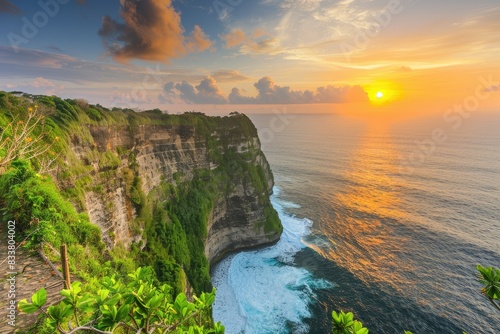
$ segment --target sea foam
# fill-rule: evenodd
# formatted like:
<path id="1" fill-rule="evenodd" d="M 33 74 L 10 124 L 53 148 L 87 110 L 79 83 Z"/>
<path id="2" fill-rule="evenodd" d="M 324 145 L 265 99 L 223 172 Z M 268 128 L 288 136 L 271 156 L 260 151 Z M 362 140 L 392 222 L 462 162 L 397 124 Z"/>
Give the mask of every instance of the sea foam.
<path id="1" fill-rule="evenodd" d="M 300 218 L 286 213 L 286 209 L 301 207 L 296 204 L 280 200 L 279 196 L 280 191 L 276 186 L 271 200 L 281 219 L 284 229 L 280 240 L 276 245 L 262 249 L 238 253 L 227 258 L 218 264 L 212 273 L 212 282 L 217 289 L 217 296 L 213 311 L 213 316 L 216 321 L 221 321 L 226 327 L 226 334 L 281 333 L 307 333 L 308 329 L 303 320 L 311 316 L 309 305 L 314 301 L 314 289 L 332 288 L 332 284 L 324 280 L 315 278 L 308 270 L 294 266 L 294 257 L 296 253 L 306 246 L 302 240 L 305 236 L 309 235 L 312 222 L 306 218 Z"/>

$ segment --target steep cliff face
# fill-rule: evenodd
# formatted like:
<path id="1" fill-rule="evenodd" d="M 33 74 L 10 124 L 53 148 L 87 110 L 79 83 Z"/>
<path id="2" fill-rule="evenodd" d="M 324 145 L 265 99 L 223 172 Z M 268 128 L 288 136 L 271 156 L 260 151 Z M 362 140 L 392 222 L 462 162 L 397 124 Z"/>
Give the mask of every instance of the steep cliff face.
<path id="1" fill-rule="evenodd" d="M 195 128 L 188 126 L 150 125 L 139 125 L 135 127 L 116 125 L 111 126 L 89 125 L 88 130 L 91 136 L 91 141 L 84 144 L 77 141 L 72 141 L 72 149 L 85 164 L 93 166 L 92 172 L 95 185 L 101 185 L 105 192 L 86 191 L 85 196 L 85 207 L 92 222 L 101 227 L 105 242 L 111 247 L 119 243 L 129 246 L 132 241 L 136 241 L 141 239 L 140 231 L 131 229 L 131 222 L 137 218 L 137 210 L 131 198 L 130 189 L 133 180 L 130 174 L 135 174 L 134 178 L 140 180 L 140 189 L 135 189 L 147 195 L 163 181 L 174 182 L 174 173 L 182 173 L 189 179 L 195 169 L 207 169 L 211 166 L 207 156 L 206 144 L 202 138 L 195 138 Z M 119 160 L 111 166 L 103 162 L 102 153 L 109 152 Z M 96 149 L 100 154 L 89 154 Z M 135 171 L 130 168 L 133 163 Z"/>
<path id="2" fill-rule="evenodd" d="M 148 193 L 164 179 L 173 180 L 173 173 L 181 172 L 191 176 L 193 169 L 210 168 L 210 163 L 207 154 L 206 142 L 201 136 L 197 137 L 195 126 L 150 125 L 144 124 L 133 127 L 117 126 L 88 126 L 97 148 L 101 152 L 109 151 L 116 152 L 118 148 L 122 151 L 131 150 L 135 155 L 135 160 L 139 167 L 139 175 L 143 181 L 142 188 L 144 192 Z M 121 161 L 125 167 L 128 161 Z"/>
<path id="3" fill-rule="evenodd" d="M 268 200 L 274 183 L 270 167 L 260 148 L 260 144 L 255 128 L 244 114 L 222 118 L 212 118 L 200 116 L 209 125 L 131 124 L 120 124 L 106 125 L 92 124 L 84 125 L 83 133 L 88 133 L 84 140 L 75 136 L 71 142 L 71 149 L 81 163 L 87 167 L 92 179 L 83 197 L 83 210 L 87 211 L 92 222 L 102 229 L 104 242 L 111 248 L 119 243 L 129 247 L 133 242 L 143 247 L 149 242 L 144 235 L 145 224 L 139 213 L 147 203 L 168 201 L 172 195 L 162 190 L 165 184 L 170 184 L 174 189 L 179 183 L 191 181 L 195 174 L 202 172 L 217 176 L 218 185 L 213 196 L 211 208 L 206 223 L 205 256 L 211 265 L 226 254 L 235 250 L 272 243 L 280 238 L 281 226 Z"/>
<path id="4" fill-rule="evenodd" d="M 265 206 L 262 206 L 259 199 L 264 196 L 269 197 L 272 193 L 272 188 L 274 184 L 269 166 L 264 156 L 260 154 L 255 157 L 253 163 L 262 166 L 266 173 L 267 185 L 263 192 L 259 193 L 255 187 L 251 185 L 245 184 L 244 180 L 238 180 L 232 192 L 226 196 L 219 197 L 214 208 L 211 213 L 208 225 L 208 235 L 205 247 L 205 253 L 211 264 L 216 262 L 228 253 L 236 250 L 268 244 L 277 241 L 281 235 L 281 230 L 272 229 L 266 229 L 266 217 Z"/>

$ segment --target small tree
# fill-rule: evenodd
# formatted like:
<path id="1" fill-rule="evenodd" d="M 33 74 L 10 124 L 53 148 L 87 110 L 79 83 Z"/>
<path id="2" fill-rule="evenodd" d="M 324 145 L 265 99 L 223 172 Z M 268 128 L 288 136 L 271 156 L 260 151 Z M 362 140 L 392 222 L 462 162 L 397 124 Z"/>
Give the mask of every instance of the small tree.
<path id="1" fill-rule="evenodd" d="M 48 171 L 51 164 L 57 159 L 57 155 L 50 151 L 52 145 L 45 142 L 47 135 L 45 131 L 45 124 L 44 120 L 46 112 L 45 108 L 37 106 L 36 104 L 24 110 L 22 110 L 15 114 L 11 112 L 8 113 L 10 120 L 3 128 L 0 128 L 0 175 L 4 173 L 12 161 L 19 158 L 29 160 L 35 159 L 40 164 L 39 172 L 44 173 Z M 60 140 L 56 136 L 55 141 Z"/>

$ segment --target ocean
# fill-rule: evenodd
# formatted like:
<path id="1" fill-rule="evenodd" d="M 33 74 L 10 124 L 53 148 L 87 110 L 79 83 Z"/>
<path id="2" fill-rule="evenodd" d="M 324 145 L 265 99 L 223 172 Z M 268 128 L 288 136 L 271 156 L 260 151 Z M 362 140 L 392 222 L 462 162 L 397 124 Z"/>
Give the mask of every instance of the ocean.
<path id="1" fill-rule="evenodd" d="M 321 115 L 249 115 L 258 129 L 265 153 L 275 176 L 275 188 L 271 199 L 284 225 L 284 234 L 275 246 L 230 255 L 212 269 L 213 284 L 218 290 L 213 312 L 214 319 L 225 324 L 227 334 L 327 333 L 331 331 L 331 310 L 352 311 L 372 333 L 402 333 L 409 329 L 416 334 L 477 333 L 500 334 L 500 314 L 480 292 L 481 286 L 476 277 L 476 264 L 500 267 L 500 114 L 473 115 L 459 124 L 448 124 L 440 117 L 388 121 L 376 118 L 364 119 L 335 114 Z"/>

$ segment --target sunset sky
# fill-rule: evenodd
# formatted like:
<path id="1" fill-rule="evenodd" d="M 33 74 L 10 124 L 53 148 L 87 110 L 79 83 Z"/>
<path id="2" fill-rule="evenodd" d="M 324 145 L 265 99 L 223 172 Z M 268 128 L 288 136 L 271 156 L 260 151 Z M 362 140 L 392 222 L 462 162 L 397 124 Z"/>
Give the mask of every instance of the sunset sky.
<path id="1" fill-rule="evenodd" d="M 468 110 L 500 110 L 500 4 L 498 0 L 340 0 L 215 0 L 124 0 L 118 1 L 76 0 L 0 1 L 0 90 L 81 98 L 110 107 L 117 106 L 143 109 L 155 107 L 173 112 L 189 110 L 217 113 L 235 110 L 246 112 L 269 112 L 279 106 L 294 112 L 396 112 L 410 114 L 441 112 L 458 105 Z"/>

